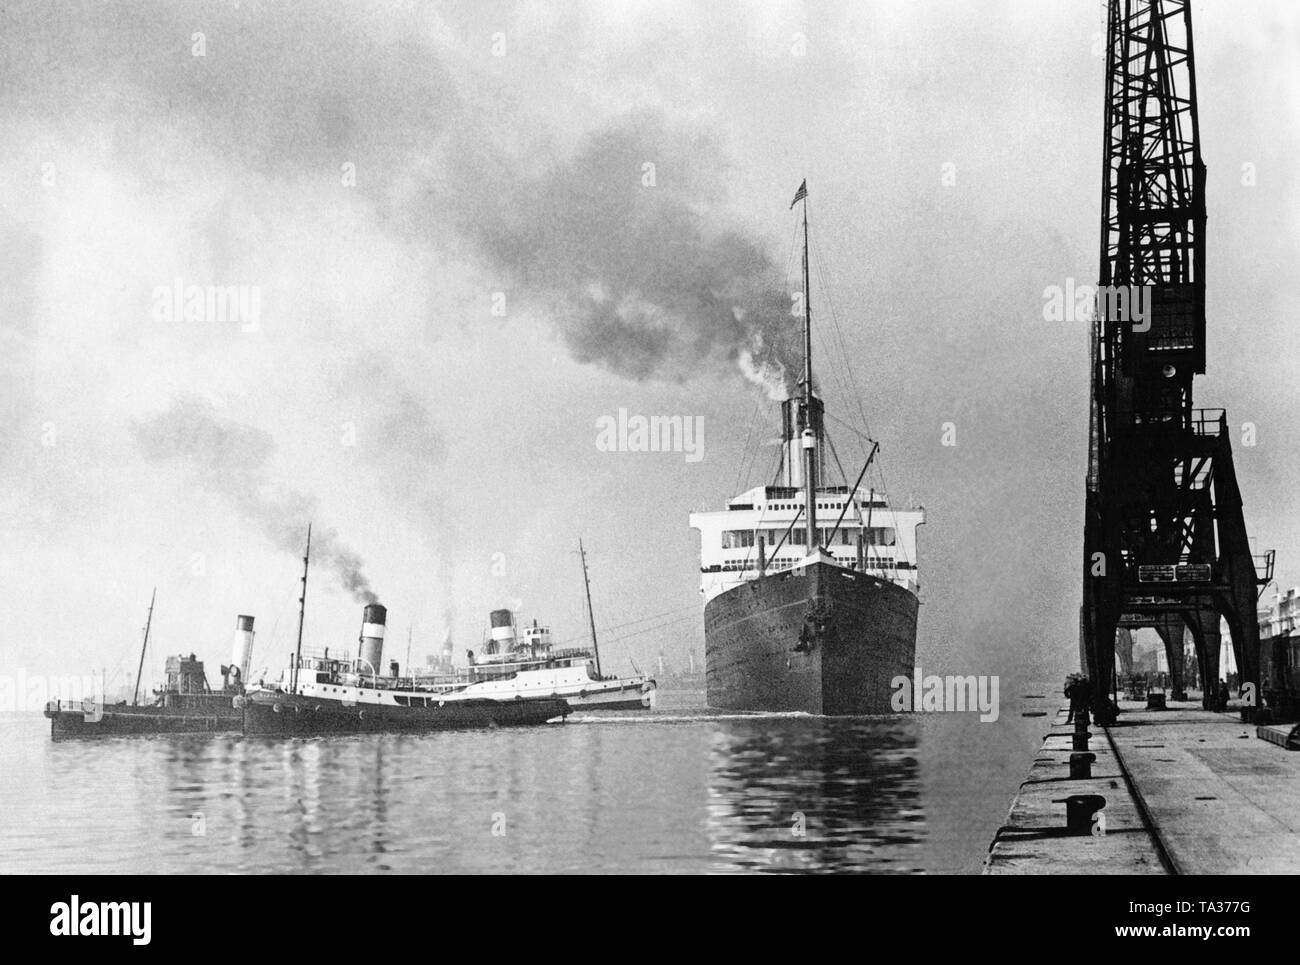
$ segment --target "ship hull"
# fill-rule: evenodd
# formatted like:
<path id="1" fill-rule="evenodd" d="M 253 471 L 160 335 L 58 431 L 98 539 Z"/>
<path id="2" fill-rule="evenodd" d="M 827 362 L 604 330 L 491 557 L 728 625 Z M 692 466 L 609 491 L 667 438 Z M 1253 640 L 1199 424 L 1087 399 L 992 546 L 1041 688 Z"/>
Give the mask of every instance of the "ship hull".
<path id="1" fill-rule="evenodd" d="M 431 697 L 427 705 L 416 707 L 341 701 L 328 698 L 277 693 L 258 693 L 245 698 L 243 728 L 246 735 L 277 736 L 312 736 L 342 733 L 405 732 L 535 725 L 566 716 L 571 711 L 566 701 L 540 698 L 509 700 L 469 699 L 440 701 Z"/>
<path id="2" fill-rule="evenodd" d="M 528 686 L 518 695 L 535 699 L 543 697 L 564 700 L 573 710 L 634 710 L 653 709 L 655 705 L 656 687 L 654 680 L 631 679 L 585 680 L 580 684 L 563 684 L 548 686 Z M 510 700 L 519 692 L 513 688 L 514 681 L 504 681 L 499 684 L 477 685 L 455 692 L 467 697 Z"/>
<path id="3" fill-rule="evenodd" d="M 81 710 L 46 707 L 45 716 L 51 720 L 51 737 L 56 738 L 86 738 L 182 734 L 238 733 L 244 724 L 241 710 L 229 706 L 200 709 L 148 706 L 108 706 L 97 712 L 87 713 Z"/>
<path id="4" fill-rule="evenodd" d="M 901 675 L 910 679 L 914 668 L 918 602 L 914 593 L 897 585 L 820 561 L 742 584 L 716 596 L 705 605 L 706 671 L 707 702 L 711 708 L 744 711 L 793 712 L 837 716 L 893 713 L 894 679 Z"/>
<path id="5" fill-rule="evenodd" d="M 609 689 L 571 693 L 558 692 L 560 696 L 575 709 L 596 710 L 630 710 L 653 709 L 655 705 L 656 687 L 652 681 L 648 683 L 628 683 Z"/>

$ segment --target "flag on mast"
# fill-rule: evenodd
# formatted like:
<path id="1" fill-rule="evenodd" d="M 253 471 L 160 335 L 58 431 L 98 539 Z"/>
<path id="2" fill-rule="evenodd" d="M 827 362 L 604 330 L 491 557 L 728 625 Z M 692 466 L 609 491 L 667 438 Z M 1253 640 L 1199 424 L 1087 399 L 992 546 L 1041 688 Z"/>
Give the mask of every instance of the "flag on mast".
<path id="1" fill-rule="evenodd" d="M 805 199 L 807 195 L 806 178 L 801 184 L 797 191 L 791 204 L 791 209 L 801 200 Z"/>

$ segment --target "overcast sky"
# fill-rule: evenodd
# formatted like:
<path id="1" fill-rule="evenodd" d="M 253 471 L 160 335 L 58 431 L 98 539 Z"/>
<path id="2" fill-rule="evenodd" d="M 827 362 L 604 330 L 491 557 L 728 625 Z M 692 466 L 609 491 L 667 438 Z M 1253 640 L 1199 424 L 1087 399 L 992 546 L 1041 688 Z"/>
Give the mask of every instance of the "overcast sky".
<path id="1" fill-rule="evenodd" d="M 697 540 L 686 515 L 769 479 L 776 412 L 739 362 L 754 349 L 778 365 L 792 319 L 774 310 L 795 280 L 791 196 L 806 177 L 820 281 L 813 294 L 820 355 L 840 346 L 825 305 L 833 309 L 893 497 L 923 502 L 920 662 L 931 672 L 1054 671 L 1075 659 L 1087 432 L 1087 324 L 1042 320 L 1045 289 L 1096 281 L 1102 134 L 1104 4 L 1091 0 L 961 3 L 121 3 L 7 4 L 0 16 L 0 485 L 0 673 L 56 674 L 133 666 L 150 590 L 158 587 L 154 654 L 198 650 L 214 678 L 240 612 L 257 617 L 259 665 L 280 666 L 293 644 L 301 536 L 310 518 L 323 542 L 308 597 L 306 644 L 353 648 L 366 589 L 390 607 L 390 655 L 403 660 L 408 627 L 418 661 L 451 626 L 458 654 L 478 645 L 489 608 L 514 604 L 572 638 L 584 629 L 576 540 L 587 542 L 598 623 L 606 628 L 663 612 L 676 624 L 607 645 L 606 666 L 619 671 L 702 652 Z M 1279 2 L 1197 4 L 1196 50 L 1208 202 L 1209 371 L 1196 382 L 1197 402 L 1256 425 L 1256 446 L 1236 449 L 1248 524 L 1258 546 L 1276 546 L 1282 586 L 1300 583 L 1294 267 L 1300 260 L 1300 7 Z M 597 450 L 597 420 L 618 413 L 703 417 L 704 458 Z M 246 286 L 260 298 L 257 324 L 169 317 L 158 293 L 181 286 Z M 848 420 L 857 406 L 827 378 L 828 406 Z M 846 463 L 860 458 L 852 436 L 841 437 Z"/>

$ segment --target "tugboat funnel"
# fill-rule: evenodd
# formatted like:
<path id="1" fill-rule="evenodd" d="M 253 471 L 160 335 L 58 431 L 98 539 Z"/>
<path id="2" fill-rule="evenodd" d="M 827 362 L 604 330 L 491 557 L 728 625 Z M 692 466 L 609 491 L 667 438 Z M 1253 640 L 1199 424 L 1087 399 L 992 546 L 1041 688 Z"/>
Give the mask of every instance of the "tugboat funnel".
<path id="1" fill-rule="evenodd" d="M 386 622 L 386 607 L 373 602 L 364 608 L 359 653 L 362 663 L 361 672 L 376 674 L 380 673 Z"/>
<path id="2" fill-rule="evenodd" d="M 247 615 L 239 615 L 231 653 L 230 670 L 238 672 L 238 679 L 240 683 L 246 682 L 250 666 L 254 639 L 254 617 Z"/>

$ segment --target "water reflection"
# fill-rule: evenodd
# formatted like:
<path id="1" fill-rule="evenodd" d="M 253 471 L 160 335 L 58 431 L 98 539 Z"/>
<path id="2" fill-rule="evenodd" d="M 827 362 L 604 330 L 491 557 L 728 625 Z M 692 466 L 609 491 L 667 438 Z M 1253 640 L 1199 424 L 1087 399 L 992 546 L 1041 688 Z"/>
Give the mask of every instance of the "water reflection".
<path id="1" fill-rule="evenodd" d="M 707 798 L 707 822 L 712 854 L 722 870 L 786 872 L 847 871 L 915 872 L 921 870 L 919 849 L 924 822 L 917 755 L 918 727 L 915 719 L 754 718 L 717 720 L 709 748 L 711 766 Z"/>
<path id="2" fill-rule="evenodd" d="M 0 772 L 24 778 L 0 783 L 0 871 L 173 873 L 502 872 L 906 871 L 977 868 L 987 839 L 1005 812 L 1004 792 L 1024 769 L 992 729 L 964 719 L 837 719 L 719 715 L 704 709 L 702 693 L 696 703 L 642 717 L 585 715 L 558 727 L 408 735 L 368 735 L 282 740 L 207 735 L 51 743 L 44 720 L 0 721 Z M 971 827 L 972 790 L 988 786 L 988 828 Z"/>

